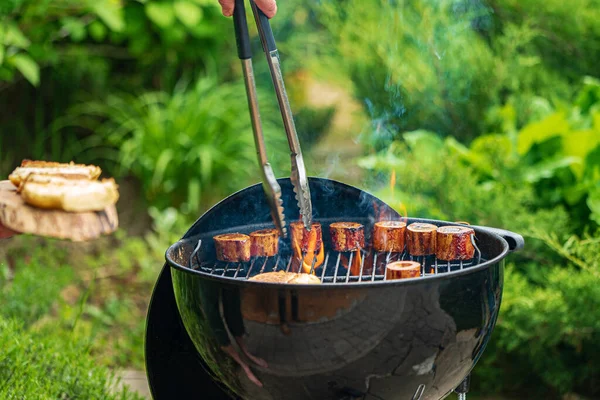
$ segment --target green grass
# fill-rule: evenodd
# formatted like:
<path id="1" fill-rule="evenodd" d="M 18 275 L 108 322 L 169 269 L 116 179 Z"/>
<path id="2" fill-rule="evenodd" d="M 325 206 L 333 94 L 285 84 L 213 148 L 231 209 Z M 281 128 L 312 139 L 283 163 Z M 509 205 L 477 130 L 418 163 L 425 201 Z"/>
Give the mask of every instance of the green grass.
<path id="1" fill-rule="evenodd" d="M 89 346 L 85 342 L 50 327 L 40 330 L 26 328 L 22 322 L 0 316 L 0 399 L 74 399 L 133 400 L 141 397 L 129 392 L 127 387 L 118 390 L 114 387 L 119 381 L 106 367 L 100 366 L 90 354 Z"/>
<path id="2" fill-rule="evenodd" d="M 97 364 L 112 368 L 122 367 L 144 369 L 143 346 L 146 310 L 154 282 L 163 263 L 162 252 L 154 249 L 165 249 L 167 239 L 156 235 L 149 235 L 146 239 L 138 237 L 125 238 L 124 233 L 120 232 L 112 237 L 104 238 L 92 243 L 77 244 L 25 236 L 10 239 L 0 253 L 0 316 L 5 321 L 18 321 L 19 328 L 26 332 L 46 332 L 51 335 L 68 338 L 81 342 Z M 148 241 L 155 243 L 157 247 L 151 248 Z"/>

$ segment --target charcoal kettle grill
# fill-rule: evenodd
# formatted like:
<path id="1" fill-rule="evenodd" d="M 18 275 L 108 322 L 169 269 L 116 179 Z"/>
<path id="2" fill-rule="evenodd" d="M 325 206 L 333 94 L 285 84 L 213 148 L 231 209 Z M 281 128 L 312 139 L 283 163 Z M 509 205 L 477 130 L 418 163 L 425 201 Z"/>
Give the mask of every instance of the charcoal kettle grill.
<path id="1" fill-rule="evenodd" d="M 477 250 L 474 259 L 467 262 L 444 262 L 434 259 L 420 260 L 426 267 L 419 278 L 387 281 L 380 271 L 369 266 L 389 255 L 363 251 L 361 276 L 349 275 L 350 255 L 328 251 L 325 262 L 313 272 L 324 282 L 319 285 L 289 285 L 247 281 L 250 277 L 262 272 L 287 269 L 292 263 L 288 240 L 281 239 L 279 256 L 253 259 L 246 263 L 224 263 L 215 260 L 212 236 L 226 232 L 248 232 L 274 226 L 262 187 L 258 184 L 242 190 L 221 201 L 196 221 L 181 240 L 171 246 L 166 253 L 167 261 L 156 284 L 149 308 L 145 343 L 147 372 L 154 399 L 315 399 L 322 400 L 361 399 L 365 400 L 442 399 L 462 384 L 483 352 L 497 320 L 502 295 L 504 257 L 523 246 L 523 238 L 516 233 L 472 225 Z M 378 219 L 402 219 L 399 215 L 379 199 L 359 189 L 329 179 L 309 178 L 314 221 L 322 222 L 325 249 L 332 249 L 326 226 L 335 221 L 356 221 L 363 224 L 367 233 Z M 266 361 L 268 368 L 246 361 L 263 386 L 250 381 L 240 366 L 221 349 L 224 327 L 229 340 L 234 343 L 236 309 L 249 353 Z M 290 179 L 279 179 L 287 219 L 296 221 L 300 218 Z M 453 223 L 409 218 L 406 222 L 428 222 L 439 226 Z M 225 306 L 233 309 L 234 318 L 229 318 Z M 397 257 L 411 258 L 404 252 Z"/>
<path id="2" fill-rule="evenodd" d="M 255 91 L 243 0 L 236 0 L 234 18 L 239 55 L 242 63 L 262 182 L 227 197 L 199 218 L 178 242 L 166 249 L 166 261 L 155 286 L 148 312 L 145 347 L 147 375 L 154 399 L 343 400 L 440 400 L 455 391 L 464 399 L 469 385 L 469 374 L 485 348 L 497 320 L 502 294 L 504 259 L 508 253 L 524 247 L 522 236 L 505 230 L 474 226 L 471 240 L 476 252 L 471 260 L 443 261 L 433 256 L 411 256 L 406 248 L 402 252 L 380 253 L 369 247 L 349 253 L 334 252 L 327 226 L 335 222 L 358 222 L 364 226 L 367 244 L 375 222 L 382 220 L 402 220 L 407 223 L 426 222 L 440 226 L 461 224 L 403 217 L 371 194 L 339 182 L 320 178 L 307 178 L 279 66 L 279 59 L 267 18 L 251 3 L 274 83 L 290 147 L 292 164 L 290 179 L 276 179 L 267 160 Z M 245 263 L 217 261 L 212 237 L 222 233 L 247 233 L 266 228 L 277 228 L 281 234 L 278 254 L 272 257 L 254 257 Z M 308 229 L 314 220 L 323 226 L 324 259 L 298 257 L 286 235 L 286 221 L 300 220 Z M 322 283 L 295 285 L 250 281 L 257 274 L 275 271 L 299 271 L 304 264 Z M 418 261 L 422 267 L 420 276 L 409 279 L 386 280 L 386 264 L 396 260 Z"/>

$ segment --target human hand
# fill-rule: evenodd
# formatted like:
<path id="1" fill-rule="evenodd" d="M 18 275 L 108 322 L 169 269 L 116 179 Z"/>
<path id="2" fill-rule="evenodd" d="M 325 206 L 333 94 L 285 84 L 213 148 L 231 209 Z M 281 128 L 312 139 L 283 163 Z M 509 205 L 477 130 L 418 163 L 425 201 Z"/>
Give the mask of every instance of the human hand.
<path id="1" fill-rule="evenodd" d="M 0 225 L 0 239 L 8 238 L 13 236 L 19 234 L 19 233 L 7 228 L 1 224 Z"/>
<path id="2" fill-rule="evenodd" d="M 276 15 L 277 7 L 276 0 L 254 0 L 256 4 L 264 13 L 268 18 L 272 18 Z M 234 10 L 235 0 L 218 0 L 222 8 L 222 12 L 224 16 L 229 17 L 233 15 Z"/>

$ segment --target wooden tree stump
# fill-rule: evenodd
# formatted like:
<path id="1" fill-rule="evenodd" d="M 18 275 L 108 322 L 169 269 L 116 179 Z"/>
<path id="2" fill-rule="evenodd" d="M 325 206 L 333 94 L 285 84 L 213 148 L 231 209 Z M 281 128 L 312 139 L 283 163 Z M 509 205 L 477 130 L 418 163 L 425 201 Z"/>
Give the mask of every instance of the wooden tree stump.
<path id="1" fill-rule="evenodd" d="M 103 211 L 75 213 L 56 210 L 44 210 L 27 205 L 16 192 L 16 187 L 9 181 L 0 181 L 0 223 L 6 227 L 17 232 L 62 239 L 69 239 L 77 242 L 91 240 L 115 231 L 118 226 L 118 217 L 115 205 L 108 207 Z"/>

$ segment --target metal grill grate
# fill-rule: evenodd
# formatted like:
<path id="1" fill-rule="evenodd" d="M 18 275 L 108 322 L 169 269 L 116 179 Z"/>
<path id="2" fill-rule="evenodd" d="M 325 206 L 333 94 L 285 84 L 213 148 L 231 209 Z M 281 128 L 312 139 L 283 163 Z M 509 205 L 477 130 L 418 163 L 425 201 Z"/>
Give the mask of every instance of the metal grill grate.
<path id="1" fill-rule="evenodd" d="M 310 273 L 314 273 L 324 283 L 348 283 L 381 281 L 386 280 L 386 268 L 388 263 L 394 261 L 415 261 L 421 264 L 421 277 L 434 274 L 446 273 L 450 271 L 460 270 L 477 265 L 485 261 L 475 241 L 475 236 L 471 234 L 471 240 L 475 249 L 475 255 L 473 259 L 464 261 L 447 261 L 439 260 L 433 256 L 413 256 L 407 253 L 406 247 L 402 253 L 383 253 L 365 249 L 360 251 L 361 255 L 360 271 L 358 275 L 351 274 L 351 268 L 356 252 L 341 253 L 332 251 L 327 251 L 322 265 L 315 267 L 317 257 L 313 257 Z M 305 259 L 306 255 L 302 256 L 302 262 L 292 254 L 269 257 L 255 257 L 247 262 L 229 262 L 201 260 L 199 256 L 202 241 L 200 240 L 190 256 L 187 268 L 198 270 L 206 274 L 233 278 L 243 280 L 264 272 L 283 271 L 290 272 L 293 263 L 300 267 Z M 366 266 L 366 260 L 370 260 Z"/>

